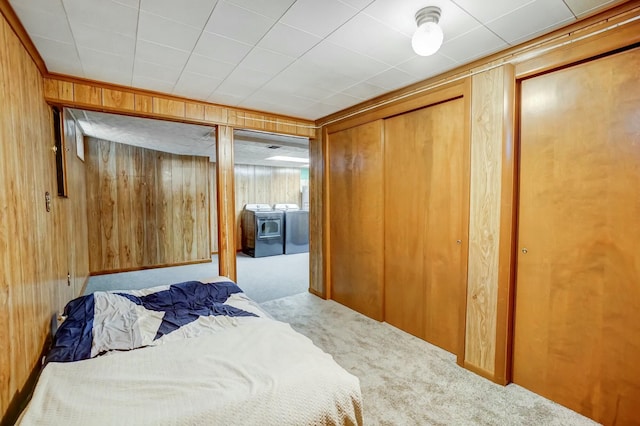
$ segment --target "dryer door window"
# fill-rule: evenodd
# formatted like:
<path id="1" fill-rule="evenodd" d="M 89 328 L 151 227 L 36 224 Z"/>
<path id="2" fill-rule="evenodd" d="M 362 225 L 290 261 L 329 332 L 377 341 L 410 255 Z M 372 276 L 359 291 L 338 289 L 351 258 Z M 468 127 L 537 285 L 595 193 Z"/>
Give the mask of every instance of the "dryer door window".
<path id="1" fill-rule="evenodd" d="M 281 218 L 257 218 L 258 230 L 258 239 L 277 238 L 281 236 Z"/>

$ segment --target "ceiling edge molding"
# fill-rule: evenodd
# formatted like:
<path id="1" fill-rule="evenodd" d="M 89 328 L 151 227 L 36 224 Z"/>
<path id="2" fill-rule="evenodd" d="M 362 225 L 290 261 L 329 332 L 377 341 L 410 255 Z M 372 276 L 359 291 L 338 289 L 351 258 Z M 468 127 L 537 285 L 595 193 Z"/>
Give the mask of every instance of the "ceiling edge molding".
<path id="1" fill-rule="evenodd" d="M 245 129 L 307 137 L 311 137 L 316 133 L 313 120 L 290 117 L 277 114 L 221 105 L 144 90 L 57 74 L 48 74 L 44 79 L 44 98 L 48 103 L 72 108 L 173 121 L 196 124 L 232 126 L 237 129 Z"/>
<path id="2" fill-rule="evenodd" d="M 15 12 L 7 0 L 0 0 L 0 12 L 3 16 L 30 56 L 43 77 L 47 76 L 49 73 L 45 63 L 27 32 L 23 26 Z"/>

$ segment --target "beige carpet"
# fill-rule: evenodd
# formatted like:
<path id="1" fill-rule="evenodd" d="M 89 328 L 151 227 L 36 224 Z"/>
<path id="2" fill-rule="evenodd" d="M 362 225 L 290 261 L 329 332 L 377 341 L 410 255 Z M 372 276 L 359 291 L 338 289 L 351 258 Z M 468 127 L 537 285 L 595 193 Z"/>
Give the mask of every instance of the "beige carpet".
<path id="1" fill-rule="evenodd" d="M 293 328 L 312 339 L 315 344 L 332 355 L 339 364 L 359 378 L 364 401 L 364 420 L 367 425 L 595 425 L 592 421 L 576 413 L 513 384 L 503 388 L 457 366 L 453 355 L 387 324 L 375 321 L 332 301 L 325 301 L 308 293 L 304 293 L 262 303 L 263 307 L 277 319 L 291 324 Z"/>

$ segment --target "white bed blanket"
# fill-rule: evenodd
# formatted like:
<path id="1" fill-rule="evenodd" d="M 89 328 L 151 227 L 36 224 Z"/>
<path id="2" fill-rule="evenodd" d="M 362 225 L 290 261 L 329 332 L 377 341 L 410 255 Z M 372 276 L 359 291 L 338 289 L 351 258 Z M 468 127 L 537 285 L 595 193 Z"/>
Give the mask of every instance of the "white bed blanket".
<path id="1" fill-rule="evenodd" d="M 243 321 L 242 325 L 207 335 L 70 363 L 50 363 L 44 368 L 31 401 L 19 421 L 20 425 L 294 425 L 341 425 L 362 424 L 361 397 L 358 379 L 344 370 L 328 355 L 315 346 L 309 339 L 293 330 L 288 324 L 269 319 L 253 317 Z"/>

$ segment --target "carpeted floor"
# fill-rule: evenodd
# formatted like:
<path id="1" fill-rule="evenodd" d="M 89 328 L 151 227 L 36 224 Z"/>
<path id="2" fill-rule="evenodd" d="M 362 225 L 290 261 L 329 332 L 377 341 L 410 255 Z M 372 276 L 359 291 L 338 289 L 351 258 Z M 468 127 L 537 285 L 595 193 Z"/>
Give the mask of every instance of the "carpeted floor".
<path id="1" fill-rule="evenodd" d="M 237 257 L 237 283 L 249 297 L 258 302 L 262 302 L 308 291 L 309 285 L 309 254 L 305 253 L 254 258 L 238 252 Z M 104 291 L 128 289 L 137 289 L 186 281 L 204 279 L 218 275 L 218 269 L 217 256 L 213 255 L 211 263 L 207 263 L 110 274 L 90 277 L 85 290 L 85 295 L 96 291 Z"/>
<path id="2" fill-rule="evenodd" d="M 540 426 L 595 425 L 592 421 L 576 413 L 513 384 L 503 387 L 495 384 L 457 366 L 453 355 L 387 324 L 375 321 L 332 301 L 325 301 L 308 293 L 303 293 L 260 304 L 277 319 L 290 323 L 296 330 L 307 336 L 318 346 L 333 356 L 340 365 L 360 379 L 364 403 L 364 419 L 366 425 L 531 425 Z"/>

